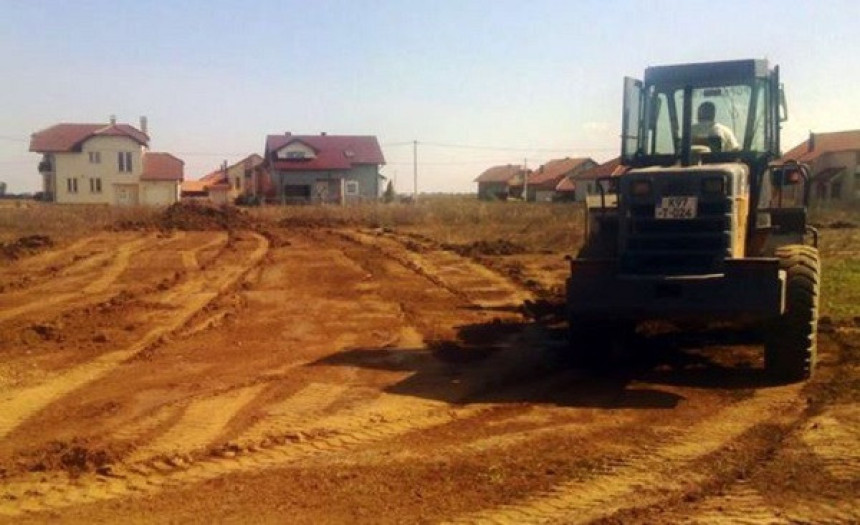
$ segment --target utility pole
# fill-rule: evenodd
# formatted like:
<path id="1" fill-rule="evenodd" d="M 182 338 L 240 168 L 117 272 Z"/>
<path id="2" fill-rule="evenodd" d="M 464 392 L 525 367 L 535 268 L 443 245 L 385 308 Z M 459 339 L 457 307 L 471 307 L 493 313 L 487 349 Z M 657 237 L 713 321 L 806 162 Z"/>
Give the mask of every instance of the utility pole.
<path id="1" fill-rule="evenodd" d="M 417 149 L 418 141 L 414 139 L 413 144 L 413 174 L 414 178 L 413 195 L 413 201 L 417 201 L 418 189 L 418 175 L 417 166 L 418 168 L 417 159 Z"/>
<path id="2" fill-rule="evenodd" d="M 523 165 L 523 183 L 524 181 L 523 188 L 523 201 L 528 202 L 528 175 L 527 162 L 527 158 L 524 158 Z"/>

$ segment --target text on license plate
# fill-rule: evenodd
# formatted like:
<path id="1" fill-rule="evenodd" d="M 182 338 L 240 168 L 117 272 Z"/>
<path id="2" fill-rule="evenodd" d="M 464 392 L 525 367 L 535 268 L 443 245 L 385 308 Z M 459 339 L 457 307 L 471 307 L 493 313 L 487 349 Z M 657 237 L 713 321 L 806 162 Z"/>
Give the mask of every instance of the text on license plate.
<path id="1" fill-rule="evenodd" d="M 658 219 L 691 219 L 696 217 L 697 213 L 697 197 L 687 196 L 670 196 L 664 197 L 655 209 L 655 217 Z"/>

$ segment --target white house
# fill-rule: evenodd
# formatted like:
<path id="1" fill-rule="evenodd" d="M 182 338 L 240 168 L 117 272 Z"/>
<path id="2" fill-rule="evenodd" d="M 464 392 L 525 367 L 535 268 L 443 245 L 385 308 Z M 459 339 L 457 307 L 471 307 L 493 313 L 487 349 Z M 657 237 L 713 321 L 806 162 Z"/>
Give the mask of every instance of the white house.
<path id="1" fill-rule="evenodd" d="M 31 135 L 30 151 L 41 153 L 43 156 L 38 168 L 43 180 L 44 200 L 60 203 L 104 204 L 121 205 L 168 205 L 179 200 L 184 162 L 172 155 L 148 151 L 149 137 L 146 132 L 146 118 L 142 116 L 140 129 L 127 124 L 117 124 L 114 118 L 107 124 L 90 124 L 60 123 Z"/>

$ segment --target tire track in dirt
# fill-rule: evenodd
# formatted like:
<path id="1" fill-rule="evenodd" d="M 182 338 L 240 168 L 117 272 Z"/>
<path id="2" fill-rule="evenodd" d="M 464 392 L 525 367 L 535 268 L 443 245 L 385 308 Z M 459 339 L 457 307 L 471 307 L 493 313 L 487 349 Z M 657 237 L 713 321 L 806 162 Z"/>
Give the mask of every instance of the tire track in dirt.
<path id="1" fill-rule="evenodd" d="M 262 390 L 265 385 L 256 385 L 193 401 L 186 407 L 180 419 L 162 435 L 134 453 L 128 461 L 133 463 L 159 455 L 187 454 L 209 446 L 221 433 L 233 417 L 242 409 L 250 404 Z"/>
<path id="2" fill-rule="evenodd" d="M 760 524 L 764 523 L 777 525 L 801 523 L 832 524 L 860 523 L 860 495 L 850 500 L 829 501 L 796 500 L 790 503 L 783 502 L 777 505 L 766 498 L 752 486 L 745 483 L 735 485 L 722 494 L 709 497 L 699 502 L 691 509 L 687 509 L 680 515 L 659 516 L 660 521 L 693 525 L 719 525 L 727 523 L 752 524 Z"/>
<path id="3" fill-rule="evenodd" d="M 83 289 L 83 292 L 87 294 L 97 294 L 106 291 L 120 276 L 128 267 L 133 254 L 141 248 L 144 243 L 150 239 L 146 238 L 135 242 L 122 245 L 118 247 L 111 263 L 108 267 L 103 270 L 100 276 Z"/>
<path id="4" fill-rule="evenodd" d="M 413 432 L 476 416 L 492 408 L 485 405 L 455 406 L 444 401 L 385 393 L 379 395 L 379 388 L 355 385 L 342 393 L 330 392 L 322 395 L 343 405 L 343 399 L 355 399 L 338 412 L 325 415 L 325 408 L 319 412 L 312 410 L 309 418 L 299 422 L 282 419 L 276 414 L 244 439 L 251 442 L 234 450 L 228 449 L 222 458 L 207 456 L 197 460 L 190 458 L 167 459 L 153 458 L 126 466 L 118 465 L 110 475 L 72 482 L 60 476 L 53 476 L 47 481 L 38 480 L 10 483 L 5 487 L 7 504 L 0 503 L 0 514 L 16 515 L 22 512 L 63 508 L 89 502 L 158 492 L 167 486 L 175 486 L 215 478 L 233 473 L 277 467 L 305 459 L 337 456 L 367 445 L 392 439 Z M 165 435 L 178 435 L 192 418 L 184 420 L 173 413 L 156 413 L 138 428 L 150 434 L 165 427 Z M 469 390 L 480 389 L 493 382 L 498 383 L 505 373 L 519 375 L 518 360 L 503 366 L 493 366 L 482 382 L 474 381 Z M 423 337 L 415 327 L 400 327 L 399 347 L 423 347 Z M 293 435 L 272 448 L 272 441 L 265 438 L 255 444 L 262 432 L 292 431 Z M 396 285 L 383 284 L 382 301 L 390 301 Z M 378 251 L 362 246 L 372 259 L 381 259 Z M 187 295 L 188 290 L 173 289 L 164 296 Z M 305 401 L 293 399 L 281 405 L 280 410 L 289 410 L 289 405 Z M 423 302 L 426 296 L 422 294 L 405 300 Z M 361 259 L 360 268 L 365 264 L 374 264 Z M 338 250 L 344 243 L 337 243 L 333 247 Z M 387 270 L 380 275 L 388 277 Z"/>
<path id="5" fill-rule="evenodd" d="M 68 246 L 55 248 L 10 264 L 0 267 L 0 281 L 4 282 L 0 289 L 0 293 L 27 289 L 41 284 L 46 280 L 71 271 L 76 267 L 90 265 L 92 258 L 107 255 L 99 250 L 99 243 L 106 244 L 105 240 L 106 234 L 81 238 Z M 104 249 L 111 249 L 109 245 Z"/>
<path id="6" fill-rule="evenodd" d="M 672 522 L 693 525 L 719 525 L 727 523 L 748 524 L 758 524 L 765 523 L 775 525 L 785 525 L 792 523 L 784 517 L 784 513 L 767 502 L 763 496 L 755 489 L 747 485 L 736 485 L 728 491 L 717 497 L 707 498 L 697 505 L 691 516 L 670 518 Z"/>
<path id="7" fill-rule="evenodd" d="M 268 251 L 268 240 L 257 234 L 252 234 L 255 246 L 239 263 L 219 267 L 199 274 L 154 298 L 165 307 L 149 321 L 155 326 L 134 343 L 125 348 L 104 354 L 93 360 L 54 377 L 38 385 L 5 391 L 0 398 L 0 437 L 5 436 L 28 418 L 56 400 L 77 389 L 110 373 L 124 361 L 153 346 L 160 338 L 181 328 L 195 315 L 215 298 L 235 283 L 251 268 L 260 262 Z"/>
<path id="8" fill-rule="evenodd" d="M 42 311 L 49 307 L 65 303 L 96 302 L 102 298 L 100 294 L 110 286 L 128 266 L 132 254 L 139 250 L 147 242 L 153 239 L 150 236 L 119 244 L 115 254 L 105 254 L 88 259 L 86 265 L 79 265 L 73 273 L 71 268 L 61 273 L 60 278 L 67 282 L 64 289 L 74 289 L 79 286 L 75 292 L 62 292 L 56 289 L 59 280 L 55 279 L 29 289 L 24 293 L 12 293 L 3 298 L 16 306 L 3 308 L 0 312 L 0 322 L 4 322 L 34 311 Z M 85 272 L 90 269 L 94 272 L 101 270 L 100 275 L 92 281 L 90 272 Z M 105 268 L 101 268 L 99 263 L 111 261 Z M 37 299 L 26 300 L 37 294 Z"/>
<path id="9" fill-rule="evenodd" d="M 622 457 L 592 478 L 564 483 L 548 493 L 529 498 L 521 503 L 507 505 L 458 517 L 450 523 L 545 523 L 549 522 L 584 523 L 611 516 L 617 511 L 651 505 L 664 499 L 671 493 L 676 493 L 707 481 L 707 475 L 686 470 L 685 466 L 717 451 L 756 425 L 773 417 L 796 419 L 800 417 L 803 407 L 798 397 L 800 385 L 759 390 L 753 398 L 739 402 L 722 410 L 714 416 L 665 438 L 659 442 L 638 452 L 631 457 Z"/>
<path id="10" fill-rule="evenodd" d="M 214 239 L 200 246 L 190 250 L 180 250 L 183 266 L 187 270 L 198 270 L 201 268 L 200 255 L 209 251 L 216 251 L 216 255 L 227 243 L 229 238 L 228 234 L 219 232 Z"/>
<path id="11" fill-rule="evenodd" d="M 410 250 L 403 244 L 403 240 L 391 235 L 377 235 L 360 232 L 340 231 L 342 238 L 377 250 L 385 256 L 430 280 L 435 284 L 460 297 L 465 298 L 477 306 L 488 308 L 507 306 L 518 306 L 534 298 L 532 293 L 519 287 L 506 278 L 486 267 L 468 259 L 444 250 L 427 248 L 420 254 Z"/>
<path id="12" fill-rule="evenodd" d="M 6 483 L 0 490 L 0 516 L 15 517 L 26 513 L 54 511 L 93 502 L 129 497 L 150 496 L 173 487 L 202 482 L 235 473 L 248 472 L 280 467 L 300 461 L 344 453 L 374 443 L 392 439 L 409 433 L 428 429 L 462 419 L 474 417 L 490 409 L 485 406 L 455 407 L 442 403 L 421 403 L 426 411 L 416 414 L 414 403 L 399 396 L 384 395 L 370 403 L 320 421 L 315 427 L 319 438 L 309 434 L 293 442 L 268 448 L 253 447 L 222 457 L 209 457 L 195 462 L 177 461 L 153 461 L 117 468 L 108 476 L 93 476 L 89 479 L 73 481 L 63 476 L 32 476 L 30 480 Z"/>
<path id="13" fill-rule="evenodd" d="M 293 395 L 277 403 L 268 405 L 265 409 L 266 415 L 258 422 L 241 434 L 237 441 L 242 444 L 257 444 L 269 439 L 282 436 L 287 432 L 294 432 L 307 425 L 309 420 L 320 417 L 324 410 L 337 401 L 349 388 L 345 385 L 339 385 L 319 383 L 311 383 Z"/>
<path id="14" fill-rule="evenodd" d="M 131 422 L 123 424 L 122 426 L 111 431 L 112 438 L 119 441 L 135 441 L 144 436 L 156 433 L 158 429 L 165 428 L 171 421 L 178 420 L 181 416 L 183 407 L 178 405 L 164 405 L 160 406 L 155 410 Z"/>
<path id="15" fill-rule="evenodd" d="M 851 481 L 860 482 L 860 407 L 852 405 L 834 405 L 807 422 L 801 435 L 801 439 L 819 459 L 827 471 L 833 478 L 843 481 Z"/>

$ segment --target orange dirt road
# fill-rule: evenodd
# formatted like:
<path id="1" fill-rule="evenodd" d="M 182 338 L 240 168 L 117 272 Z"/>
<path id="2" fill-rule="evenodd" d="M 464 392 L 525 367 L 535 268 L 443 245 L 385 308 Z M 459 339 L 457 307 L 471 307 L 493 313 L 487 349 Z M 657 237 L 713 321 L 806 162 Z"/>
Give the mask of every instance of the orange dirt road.
<path id="1" fill-rule="evenodd" d="M 836 327 L 820 335 L 820 365 L 814 382 L 795 385 L 769 385 L 760 372 L 761 348 L 741 334 L 710 330 L 690 336 L 675 333 L 642 336 L 631 349 L 635 358 L 609 373 L 586 372 L 568 364 L 564 324 L 557 315 L 535 315 L 535 288 L 558 278 L 561 255 L 516 254 L 520 277 L 504 272 L 504 258 L 475 260 L 445 250 L 426 238 L 389 231 L 346 229 L 277 229 L 261 233 L 248 231 L 104 233 L 0 267 L 0 523 L 230 522 L 281 523 L 656 523 L 848 523 L 860 521 L 860 361 L 857 328 Z"/>

